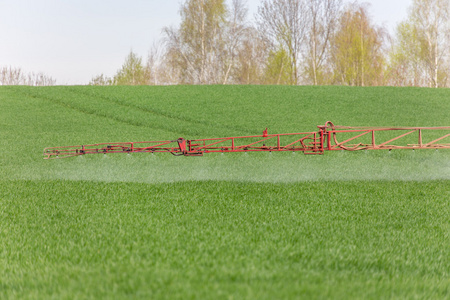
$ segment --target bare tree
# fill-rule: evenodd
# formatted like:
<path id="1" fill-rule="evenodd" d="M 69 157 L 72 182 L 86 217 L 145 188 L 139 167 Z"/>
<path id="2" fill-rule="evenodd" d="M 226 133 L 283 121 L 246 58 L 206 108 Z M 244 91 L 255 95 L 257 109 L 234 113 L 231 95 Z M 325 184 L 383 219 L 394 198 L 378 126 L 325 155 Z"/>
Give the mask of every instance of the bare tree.
<path id="1" fill-rule="evenodd" d="M 449 86 L 450 66 L 450 54 L 448 50 L 450 47 L 450 1 L 446 0 L 414 0 L 409 12 L 408 18 L 397 26 L 396 37 L 393 48 L 390 54 L 390 83 L 396 85 L 405 85 L 437 87 Z"/>
<path id="2" fill-rule="evenodd" d="M 449 75 L 445 67 L 448 67 L 450 40 L 450 1 L 446 0 L 414 0 L 410 15 L 410 19 L 413 25 L 414 33 L 419 45 L 420 59 L 422 60 L 429 78 L 429 85 L 432 87 L 440 87 L 440 82 L 444 83 Z M 445 80 L 441 80 L 443 76 Z"/>
<path id="3" fill-rule="evenodd" d="M 89 81 L 89 85 L 104 86 L 113 85 L 113 79 L 103 74 L 101 74 L 92 78 L 90 82 Z"/>
<path id="4" fill-rule="evenodd" d="M 23 85 L 25 80 L 25 76 L 21 68 L 3 67 L 0 70 L 0 83 L 3 85 Z"/>
<path id="5" fill-rule="evenodd" d="M 165 83 L 165 79 L 164 75 L 162 71 L 162 67 L 163 49 L 161 44 L 157 42 L 154 42 L 148 54 L 147 62 L 145 68 L 145 75 L 147 84 L 152 85 L 157 85 Z"/>
<path id="6" fill-rule="evenodd" d="M 245 38 L 248 38 L 247 32 L 249 28 L 246 23 L 246 19 L 248 10 L 243 0 L 232 0 L 231 9 L 228 20 L 226 21 L 226 25 L 224 28 L 224 50 L 223 55 L 221 58 L 224 64 L 225 69 L 225 73 L 223 77 L 223 84 L 227 84 L 230 76 L 233 72 L 232 71 L 236 66 L 236 61 L 240 51 L 243 51 L 242 46 Z"/>
<path id="7" fill-rule="evenodd" d="M 258 28 L 267 39 L 268 39 L 275 49 L 279 49 L 280 47 L 286 51 L 289 57 L 291 73 L 290 83 L 295 85 L 299 83 L 299 74 L 298 69 L 301 58 L 302 46 L 306 36 L 307 16 L 307 11 L 304 1 L 300 0 L 263 0 L 257 14 L 257 22 Z"/>
<path id="8" fill-rule="evenodd" d="M 341 10 L 342 2 L 341 0 L 306 0 L 306 8 L 308 20 L 307 25 L 307 38 L 305 60 L 305 64 L 306 76 L 314 85 L 323 84 L 325 80 L 323 70 L 328 54 L 329 42 L 335 30 L 336 30 L 337 20 Z"/>
<path id="9" fill-rule="evenodd" d="M 246 28 L 244 37 L 241 41 L 237 55 L 235 68 L 232 70 L 233 78 L 233 82 L 239 84 L 264 84 L 264 79 L 265 67 L 267 63 L 269 50 L 269 46 L 264 38 L 262 38 L 256 28 L 250 26 Z"/>
<path id="10" fill-rule="evenodd" d="M 182 6 L 180 12 L 182 19 L 180 29 L 166 27 L 162 30 L 166 40 L 169 63 L 175 68 L 179 69 L 180 83 L 203 84 L 218 83 L 222 67 L 222 62 L 219 58 L 224 46 L 223 45 L 222 32 L 225 20 L 226 8 L 224 0 L 187 0 Z"/>
<path id="11" fill-rule="evenodd" d="M 165 76 L 169 84 L 192 84 L 199 81 L 199 77 L 195 63 L 194 58 L 188 53 L 189 47 L 183 43 L 179 30 L 173 27 L 163 27 L 163 33 L 165 37 L 165 43 L 166 49 L 164 55 L 163 65 Z"/>
<path id="12" fill-rule="evenodd" d="M 37 73 L 32 72 L 27 74 L 23 72 L 21 68 L 6 67 L 2 67 L 0 70 L 0 85 L 19 85 L 42 86 L 51 86 L 56 84 L 56 80 L 49 76 L 41 72 Z"/>
<path id="13" fill-rule="evenodd" d="M 35 86 L 51 86 L 55 85 L 56 81 L 56 80 L 52 78 L 41 72 L 36 73 L 32 72 L 26 76 L 26 85 Z"/>

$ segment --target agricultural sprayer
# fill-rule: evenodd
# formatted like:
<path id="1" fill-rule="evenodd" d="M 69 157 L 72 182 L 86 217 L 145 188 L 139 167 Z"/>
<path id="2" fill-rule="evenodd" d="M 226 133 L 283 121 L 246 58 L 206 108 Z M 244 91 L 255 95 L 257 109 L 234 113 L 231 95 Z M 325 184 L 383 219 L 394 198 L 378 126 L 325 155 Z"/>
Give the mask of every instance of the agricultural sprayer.
<path id="1" fill-rule="evenodd" d="M 317 126 L 319 131 L 294 133 L 269 134 L 266 128 L 261 135 L 229 137 L 221 138 L 194 139 L 188 140 L 181 137 L 175 140 L 109 143 L 104 143 L 74 146 L 49 147 L 44 149 L 45 159 L 63 158 L 89 154 L 126 153 L 156 153 L 167 152 L 177 156 L 201 156 L 207 153 L 217 153 L 263 151 L 267 152 L 284 151 L 301 151 L 305 154 L 312 155 L 322 154 L 326 151 L 347 150 L 347 151 L 366 150 L 423 149 L 450 149 L 450 127 L 360 127 L 338 126 L 329 121 L 322 125 Z"/>

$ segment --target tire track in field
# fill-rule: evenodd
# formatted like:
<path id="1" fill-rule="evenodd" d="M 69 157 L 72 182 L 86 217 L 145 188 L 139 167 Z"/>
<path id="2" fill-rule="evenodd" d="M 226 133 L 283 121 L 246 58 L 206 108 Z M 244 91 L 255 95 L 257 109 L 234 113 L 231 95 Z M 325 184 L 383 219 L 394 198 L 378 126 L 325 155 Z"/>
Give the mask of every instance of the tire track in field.
<path id="1" fill-rule="evenodd" d="M 155 113 L 150 110 L 147 111 L 138 106 L 132 105 L 127 105 L 122 102 L 124 101 L 116 100 L 112 100 L 107 97 L 99 95 L 87 93 L 88 92 L 77 92 L 79 91 L 72 88 L 67 90 L 74 95 L 78 96 L 83 95 L 87 102 L 91 99 L 99 100 L 98 99 L 108 107 L 112 106 L 112 105 L 133 110 L 134 111 L 152 115 L 157 118 L 162 118 L 162 120 L 158 121 L 157 120 L 158 124 L 169 124 L 175 121 L 177 125 L 174 130 L 169 129 L 165 126 L 146 126 L 145 123 L 139 122 L 137 124 L 143 124 L 142 126 L 146 127 L 162 129 L 179 134 L 188 135 L 193 135 L 192 129 L 188 129 L 191 131 L 186 131 L 185 128 L 193 128 L 197 130 L 198 126 L 192 126 L 192 127 L 180 125 L 180 122 L 189 123 L 188 121 L 183 120 L 179 118 L 171 118 L 167 116 L 161 114 Z M 144 120 L 148 120 L 150 118 L 143 118 Z M 198 134 L 197 132 L 193 134 Z"/>
<path id="2" fill-rule="evenodd" d="M 28 92 L 22 92 L 25 96 L 50 102 L 56 105 L 76 111 L 85 114 L 107 119 L 120 123 L 123 123 L 127 125 L 152 129 L 163 130 L 161 131 L 169 132 L 175 134 L 182 134 L 186 135 L 188 133 L 181 130 L 176 132 L 167 128 L 163 126 L 157 126 L 145 124 L 142 123 L 124 119 L 107 114 L 102 114 L 95 111 L 84 108 L 79 106 L 73 105 L 61 99 L 55 98 L 48 95 L 39 95 Z"/>
<path id="3" fill-rule="evenodd" d="M 90 93 L 86 91 L 79 89 L 67 88 L 74 94 L 82 94 L 88 97 L 93 97 L 101 99 L 110 103 L 112 102 L 116 104 L 121 106 L 135 109 L 151 114 L 173 120 L 178 121 L 190 123 L 207 127 L 216 126 L 218 125 L 215 123 L 205 121 L 201 121 L 184 116 L 180 117 L 169 113 L 158 110 L 148 108 L 137 105 L 131 104 L 125 101 L 116 98 L 110 97 L 96 93 Z M 248 134 L 260 134 L 260 132 L 254 131 L 250 131 L 246 128 L 242 128 L 234 126 L 220 124 L 220 128 L 231 130 L 234 134 L 238 134 L 242 132 L 248 132 Z"/>

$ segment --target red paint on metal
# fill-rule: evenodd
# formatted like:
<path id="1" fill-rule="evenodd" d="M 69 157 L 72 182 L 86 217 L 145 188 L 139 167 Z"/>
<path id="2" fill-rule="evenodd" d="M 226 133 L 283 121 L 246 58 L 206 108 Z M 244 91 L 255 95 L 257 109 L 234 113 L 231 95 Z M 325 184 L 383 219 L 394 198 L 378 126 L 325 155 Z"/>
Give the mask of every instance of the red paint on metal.
<path id="1" fill-rule="evenodd" d="M 186 145 L 186 140 L 183 138 L 179 138 L 177 141 L 177 142 L 179 146 L 180 152 L 185 155 L 188 153 Z"/>
<path id="2" fill-rule="evenodd" d="M 286 133 L 280 134 L 268 134 L 267 127 L 261 135 L 187 140 L 182 137 L 176 140 L 115 143 L 105 143 L 75 146 L 49 147 L 44 149 L 45 159 L 70 157 L 88 154 L 127 153 L 136 153 L 145 152 L 158 153 L 167 152 L 174 155 L 195 156 L 201 156 L 206 153 L 222 152 L 275 151 L 301 151 L 305 154 L 322 154 L 326 151 L 343 150 L 354 151 L 358 150 L 427 149 L 450 149 L 450 127 L 360 127 L 336 126 L 330 121 L 318 126 L 319 132 Z M 405 142 L 404 137 L 413 136 L 417 133 L 417 143 Z M 370 138 L 363 139 L 367 134 L 371 134 Z M 394 142 L 402 142 L 395 145 L 391 144 Z M 429 136 L 428 143 L 425 139 Z"/>

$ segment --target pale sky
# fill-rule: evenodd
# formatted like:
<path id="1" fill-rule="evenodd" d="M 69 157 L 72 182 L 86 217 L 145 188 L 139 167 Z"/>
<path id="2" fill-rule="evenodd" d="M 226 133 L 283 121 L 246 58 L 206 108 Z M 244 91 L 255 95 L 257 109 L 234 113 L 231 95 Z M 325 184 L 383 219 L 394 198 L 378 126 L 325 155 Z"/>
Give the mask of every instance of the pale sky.
<path id="1" fill-rule="evenodd" d="M 102 73 L 108 76 L 113 76 L 121 66 L 130 50 L 143 57 L 144 62 L 153 43 L 162 37 L 161 30 L 164 26 L 178 26 L 180 22 L 179 9 L 182 0 L 60 0 L 0 0 L 0 67 L 6 66 L 19 67 L 26 72 L 42 72 L 56 79 L 58 85 L 87 84 L 93 77 Z M 366 0 L 371 6 L 369 11 L 377 25 L 384 25 L 392 34 L 397 23 L 405 19 L 412 0 Z M 249 11 L 249 20 L 253 21 L 260 0 L 247 0 Z"/>

